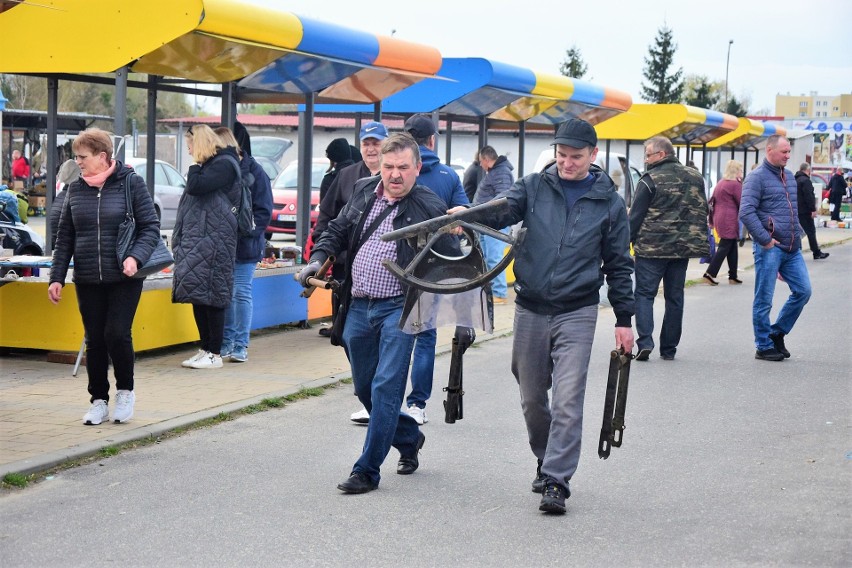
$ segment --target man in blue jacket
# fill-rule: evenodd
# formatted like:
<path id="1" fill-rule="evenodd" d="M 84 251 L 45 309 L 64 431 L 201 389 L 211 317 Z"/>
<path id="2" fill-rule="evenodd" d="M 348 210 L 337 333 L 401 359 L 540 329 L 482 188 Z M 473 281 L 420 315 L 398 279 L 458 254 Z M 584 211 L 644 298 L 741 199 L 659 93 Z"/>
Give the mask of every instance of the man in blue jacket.
<path id="1" fill-rule="evenodd" d="M 577 468 L 580 455 L 584 395 L 598 311 L 599 291 L 606 277 L 609 300 L 615 314 L 615 345 L 630 353 L 634 344 L 631 320 L 635 310 L 631 276 L 634 266 L 629 253 L 629 228 L 625 204 L 609 176 L 593 163 L 597 154 L 597 137 L 594 129 L 587 121 L 571 119 L 559 127 L 554 143 L 556 147 L 556 164 L 518 180 L 505 195 L 511 212 L 489 222 L 492 227 L 504 227 L 523 221 L 527 234 L 515 257 L 516 293 L 512 370 L 520 389 L 521 404 L 531 449 L 539 462 L 531 491 L 542 494 L 539 510 L 559 514 L 565 513 L 565 499 L 570 496 L 569 483 Z"/>
<path id="2" fill-rule="evenodd" d="M 457 206 L 470 204 L 460 180 L 454 169 L 441 163 L 435 151 L 437 130 L 430 116 L 426 114 L 414 114 L 405 123 L 404 128 L 415 140 L 419 147 L 422 163 L 421 169 L 416 181 L 420 185 L 427 187 L 446 203 L 448 209 Z M 406 406 L 410 415 L 421 425 L 428 421 L 425 409 L 427 401 L 431 395 L 433 384 L 434 364 L 437 333 L 436 329 L 428 329 L 417 334 L 412 359 L 411 378 L 412 390 L 406 400 Z M 467 337 L 471 336 L 473 330 L 469 330 Z"/>
<path id="3" fill-rule="evenodd" d="M 753 238 L 755 277 L 755 288 L 753 306 L 753 322 L 756 350 L 755 358 L 768 361 L 780 361 L 791 356 L 786 348 L 784 337 L 789 334 L 811 295 L 811 287 L 808 272 L 802 255 L 797 200 L 797 183 L 792 172 L 785 168 L 791 154 L 791 145 L 784 136 L 774 135 L 767 139 L 766 156 L 762 164 L 752 171 L 744 180 L 739 216 Z M 791 294 L 780 311 L 774 324 L 770 325 L 770 315 L 777 274 L 785 281 L 791 290 Z"/>

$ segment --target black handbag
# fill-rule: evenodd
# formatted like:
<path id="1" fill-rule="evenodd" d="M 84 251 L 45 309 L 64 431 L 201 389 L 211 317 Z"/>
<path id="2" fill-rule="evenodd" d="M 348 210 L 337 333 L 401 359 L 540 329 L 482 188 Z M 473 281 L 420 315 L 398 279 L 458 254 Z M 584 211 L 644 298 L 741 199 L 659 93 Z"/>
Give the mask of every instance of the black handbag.
<path id="1" fill-rule="evenodd" d="M 131 193 L 131 178 L 135 174 L 131 173 L 127 178 L 125 186 L 126 207 L 125 220 L 119 225 L 116 250 L 119 267 L 123 265 L 124 261 L 132 247 L 136 237 L 136 228 Z M 174 263 L 173 257 L 162 238 L 158 238 L 158 242 L 149 258 L 145 259 L 138 259 L 138 269 L 133 278 L 141 279 L 161 271 Z"/>

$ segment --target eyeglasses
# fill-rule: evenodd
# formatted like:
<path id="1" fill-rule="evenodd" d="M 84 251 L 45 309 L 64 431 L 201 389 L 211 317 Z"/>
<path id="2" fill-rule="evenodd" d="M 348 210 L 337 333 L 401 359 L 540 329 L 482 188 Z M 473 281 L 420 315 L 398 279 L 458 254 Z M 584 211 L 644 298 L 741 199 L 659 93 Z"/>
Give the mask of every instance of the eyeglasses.
<path id="1" fill-rule="evenodd" d="M 649 153 L 645 153 L 645 158 L 647 159 L 657 154 L 662 153 L 664 152 L 662 151 L 656 151 Z"/>

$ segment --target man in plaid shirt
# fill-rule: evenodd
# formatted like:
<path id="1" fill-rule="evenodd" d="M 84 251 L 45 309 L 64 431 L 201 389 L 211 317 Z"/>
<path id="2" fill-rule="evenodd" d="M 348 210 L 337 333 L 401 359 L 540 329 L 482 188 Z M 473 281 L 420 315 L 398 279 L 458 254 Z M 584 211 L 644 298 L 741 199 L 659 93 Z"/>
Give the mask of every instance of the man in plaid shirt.
<path id="1" fill-rule="evenodd" d="M 380 468 L 392 445 L 400 451 L 397 474 L 412 474 L 419 466 L 418 453 L 426 440 L 415 419 L 401 409 L 415 336 L 403 332 L 399 325 L 404 303 L 405 287 L 381 264 L 386 258 L 406 267 L 417 253 L 407 241 L 383 242 L 380 237 L 385 233 L 446 214 L 446 204 L 428 188 L 415 184 L 422 164 L 418 145 L 410 135 L 401 133 L 392 135 L 382 142 L 380 175 L 357 181 L 350 200 L 314 245 L 309 264 L 298 274 L 301 285 L 308 287 L 308 278 L 313 277 L 328 257 L 347 250 L 346 275 L 340 293 L 342 303 L 332 336 L 342 331 L 342 341 L 349 357 L 356 394 L 370 414 L 363 451 L 347 479 L 337 486 L 344 493 L 364 493 L 377 489 L 380 479 Z"/>

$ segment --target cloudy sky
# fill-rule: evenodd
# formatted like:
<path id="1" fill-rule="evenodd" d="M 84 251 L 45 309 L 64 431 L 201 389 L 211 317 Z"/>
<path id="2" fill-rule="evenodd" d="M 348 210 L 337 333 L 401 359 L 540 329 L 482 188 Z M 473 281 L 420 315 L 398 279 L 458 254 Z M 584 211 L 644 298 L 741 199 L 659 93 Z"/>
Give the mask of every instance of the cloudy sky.
<path id="1" fill-rule="evenodd" d="M 660 26 L 669 25 L 678 44 L 674 67 L 682 67 L 685 74 L 699 74 L 724 82 L 729 40 L 734 40 L 730 53 L 729 88 L 734 96 L 751 99 L 750 111 L 774 111 L 776 94 L 807 94 L 813 90 L 822 95 L 852 94 L 852 2 L 845 0 L 717 0 L 711 3 L 665 0 L 562 1 L 512 2 L 497 0 L 368 1 L 342 0 L 245 0 L 344 26 L 434 46 L 446 57 L 481 57 L 555 75 L 567 49 L 576 44 L 589 67 L 585 80 L 631 93 L 635 102 L 643 102 L 640 97 L 644 60 Z"/>

